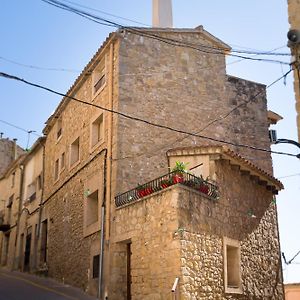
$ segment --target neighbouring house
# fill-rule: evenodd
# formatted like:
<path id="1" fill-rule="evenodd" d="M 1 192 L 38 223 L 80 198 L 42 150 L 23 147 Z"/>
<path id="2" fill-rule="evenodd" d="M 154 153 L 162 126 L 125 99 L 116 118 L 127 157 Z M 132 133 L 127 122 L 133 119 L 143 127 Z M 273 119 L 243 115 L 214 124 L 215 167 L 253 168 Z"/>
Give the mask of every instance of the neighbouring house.
<path id="1" fill-rule="evenodd" d="M 296 300 L 300 299 L 300 283 L 289 283 L 284 285 L 285 295 L 285 299 L 288 300 Z"/>
<path id="2" fill-rule="evenodd" d="M 16 144 L 17 139 L 11 140 L 7 138 L 3 138 L 1 133 L 0 144 L 0 178 L 4 173 L 5 171 L 8 167 L 11 162 L 12 162 L 22 154 L 24 153 L 24 150 Z"/>
<path id="3" fill-rule="evenodd" d="M 18 237 L 19 268 L 33 272 L 45 266 L 49 276 L 81 288 L 95 295 L 99 291 L 103 299 L 170 299 L 177 293 L 183 299 L 284 299 L 276 209 L 274 196 L 284 186 L 272 176 L 272 161 L 269 151 L 256 151 L 252 148 L 270 149 L 268 126 L 274 121 L 267 110 L 265 85 L 226 75 L 225 56 L 230 47 L 200 27 L 193 29 L 159 29 L 131 28 L 118 30 L 110 35 L 81 73 L 46 123 L 44 130 L 45 140 L 43 145 L 37 144 L 24 160 L 23 198 Z M 169 172 L 179 161 L 188 164 L 189 173 Z M 38 187 L 30 184 L 38 182 L 43 169 L 42 189 L 37 195 Z M 180 133 L 178 130 L 199 134 L 201 138 Z M 36 199 L 26 203 L 35 194 Z M 250 145 L 252 149 L 240 145 Z"/>
<path id="4" fill-rule="evenodd" d="M 24 160 L 25 155 L 21 155 L 21 156 L 12 162 L 10 164 L 0 179 L 0 266 L 6 266 L 12 270 L 15 266 L 16 248 L 18 220 L 21 202 L 22 179 L 23 173 L 22 161 Z"/>

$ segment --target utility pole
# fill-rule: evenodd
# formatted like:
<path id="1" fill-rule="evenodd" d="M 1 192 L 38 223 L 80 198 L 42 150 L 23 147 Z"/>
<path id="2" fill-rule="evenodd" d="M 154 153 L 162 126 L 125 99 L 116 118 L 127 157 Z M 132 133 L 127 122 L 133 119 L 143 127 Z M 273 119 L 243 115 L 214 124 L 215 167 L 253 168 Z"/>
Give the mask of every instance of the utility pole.
<path id="1" fill-rule="evenodd" d="M 288 0 L 288 7 L 289 21 L 291 29 L 288 33 L 288 41 L 289 39 L 288 46 L 290 47 L 292 55 L 292 65 L 294 72 L 294 88 L 296 103 L 297 118 L 298 134 L 298 140 L 300 143 L 300 2 L 297 0 Z"/>

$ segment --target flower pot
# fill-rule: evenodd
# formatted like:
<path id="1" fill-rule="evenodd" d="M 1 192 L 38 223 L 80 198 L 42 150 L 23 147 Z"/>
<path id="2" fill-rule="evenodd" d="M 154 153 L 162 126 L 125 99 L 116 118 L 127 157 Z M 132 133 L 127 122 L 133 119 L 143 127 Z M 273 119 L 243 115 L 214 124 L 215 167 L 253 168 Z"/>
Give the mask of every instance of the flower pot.
<path id="1" fill-rule="evenodd" d="M 200 185 L 199 191 L 205 194 L 208 194 L 209 192 L 209 186 L 203 183 Z"/>
<path id="2" fill-rule="evenodd" d="M 182 183 L 184 180 L 183 174 L 177 173 L 179 174 L 174 174 L 172 177 L 173 184 Z"/>

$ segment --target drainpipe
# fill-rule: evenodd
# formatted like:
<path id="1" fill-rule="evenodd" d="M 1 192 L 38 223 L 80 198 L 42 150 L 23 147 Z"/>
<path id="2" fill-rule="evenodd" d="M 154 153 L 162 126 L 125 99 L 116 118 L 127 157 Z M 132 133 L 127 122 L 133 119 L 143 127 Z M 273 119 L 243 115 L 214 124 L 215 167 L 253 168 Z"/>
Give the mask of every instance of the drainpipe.
<path id="1" fill-rule="evenodd" d="M 18 237 L 20 229 L 20 221 L 22 212 L 22 208 L 23 196 L 22 198 L 23 193 L 23 189 L 24 173 L 24 165 L 20 165 L 20 173 L 21 171 L 20 179 L 20 183 L 19 198 L 18 213 L 17 224 L 15 242 L 14 252 L 13 261 L 13 268 L 16 269 L 17 269 L 18 264 L 15 265 L 16 261 L 16 257 L 17 245 Z"/>
<path id="2" fill-rule="evenodd" d="M 101 222 L 100 241 L 100 245 L 99 266 L 99 273 L 98 292 L 98 298 L 102 300 L 103 288 L 103 283 L 102 285 L 103 277 L 103 266 L 104 246 L 104 238 L 105 208 L 106 193 L 107 167 L 107 148 L 106 148 L 101 151 L 105 151 L 104 161 L 103 174 L 103 193 L 102 197 L 101 214 Z"/>
<path id="3" fill-rule="evenodd" d="M 35 266 L 37 269 L 37 261 L 38 245 L 38 241 L 40 237 L 41 222 L 42 216 L 43 204 L 44 190 L 44 186 L 45 162 L 45 145 L 43 142 L 39 144 L 41 144 L 43 148 L 43 152 L 42 169 L 41 188 L 42 188 L 40 201 L 39 205 L 39 209 L 38 224 L 37 231 L 35 234 L 35 252 L 36 250 L 35 257 Z"/>

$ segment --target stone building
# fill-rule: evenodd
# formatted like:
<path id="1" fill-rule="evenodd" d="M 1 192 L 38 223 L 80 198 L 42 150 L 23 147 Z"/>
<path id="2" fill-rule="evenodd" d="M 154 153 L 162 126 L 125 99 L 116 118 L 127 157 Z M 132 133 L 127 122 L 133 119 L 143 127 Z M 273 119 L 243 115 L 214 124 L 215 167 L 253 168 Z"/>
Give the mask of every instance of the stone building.
<path id="1" fill-rule="evenodd" d="M 16 144 L 16 139 L 12 140 L 7 139 L 9 138 L 2 138 L 2 134 L 1 136 L 0 141 L 0 177 L 3 175 L 6 169 L 9 165 L 12 162 L 19 156 L 23 153 L 24 153 L 24 150 Z"/>
<path id="2" fill-rule="evenodd" d="M 296 103 L 295 105 L 297 113 L 298 138 L 299 143 L 300 141 L 300 90 L 299 88 L 300 84 L 299 75 L 300 51 L 300 46 L 299 42 L 295 45 L 294 46 L 291 42 L 289 45 L 291 49 L 292 55 L 294 55 L 295 60 L 297 64 L 294 64 L 294 87 Z M 288 18 L 290 26 L 291 29 L 298 30 L 300 33 L 300 2 L 297 0 L 288 0 L 288 12 L 289 18 Z"/>
<path id="3" fill-rule="evenodd" d="M 23 170 L 21 164 L 24 158 L 24 154 L 11 163 L 6 170 L 3 175 L 0 179 L 0 265 L 4 265 L 12 269 L 14 266 L 16 252 L 15 244 L 17 240 L 17 235 L 18 219 L 21 202 L 22 178 Z"/>
<path id="4" fill-rule="evenodd" d="M 20 228 L 18 237 L 19 259 L 26 252 L 25 237 L 31 236 L 30 252 L 47 250 L 44 259 L 49 276 L 81 288 L 94 295 L 99 290 L 104 299 L 172 299 L 172 285 L 182 299 L 283 299 L 282 282 L 276 208 L 272 197 L 283 187 L 272 175 L 272 163 L 269 151 L 257 151 L 239 145 L 244 144 L 270 150 L 265 85 L 226 75 L 225 56 L 230 47 L 200 27 L 193 29 L 151 29 L 133 28 L 123 29 L 111 34 L 84 69 L 46 124 L 45 129 L 43 188 L 38 200 L 20 216 Z M 187 162 L 191 173 L 178 177 L 168 171 L 178 161 Z M 24 188 L 39 176 L 41 168 L 32 169 Z M 29 270 L 39 269 L 41 258 L 33 255 L 32 264 L 29 259 Z M 192 137 L 180 131 L 195 133 Z M 26 222 L 21 221 L 27 213 Z"/>

